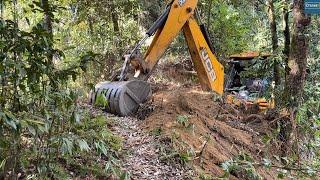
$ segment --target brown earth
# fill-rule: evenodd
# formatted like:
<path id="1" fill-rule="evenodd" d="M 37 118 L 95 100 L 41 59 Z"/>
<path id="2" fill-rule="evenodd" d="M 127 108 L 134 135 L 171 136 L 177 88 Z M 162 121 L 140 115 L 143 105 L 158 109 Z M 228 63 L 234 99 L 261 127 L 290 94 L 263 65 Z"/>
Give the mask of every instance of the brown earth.
<path id="1" fill-rule="evenodd" d="M 155 92 L 146 106 L 150 110 L 139 117 L 145 119 L 142 123 L 141 128 L 153 133 L 157 132 L 163 138 L 168 140 L 171 146 L 177 154 L 192 152 L 189 158 L 197 172 L 207 173 L 215 177 L 223 176 L 224 172 L 221 166 L 224 162 L 235 158 L 244 153 L 252 157 L 254 162 L 262 162 L 263 158 L 269 155 L 269 157 L 278 153 L 278 147 L 272 147 L 264 145 L 262 141 L 262 135 L 267 134 L 270 130 L 268 118 L 264 115 L 254 115 L 248 116 L 241 114 L 235 108 L 224 105 L 220 102 L 214 101 L 215 97 L 213 94 L 201 91 L 200 86 L 188 83 L 183 85 L 169 80 L 168 82 L 155 83 Z M 269 169 L 256 164 L 255 168 L 257 173 L 265 179 L 275 179 L 277 174 L 274 168 Z M 181 71 L 186 72 L 180 69 L 173 71 L 168 68 L 166 75 L 172 77 L 179 77 L 178 82 L 186 82 L 181 80 Z M 246 179 L 249 177 L 241 172 L 232 172 L 231 174 L 233 179 Z"/>

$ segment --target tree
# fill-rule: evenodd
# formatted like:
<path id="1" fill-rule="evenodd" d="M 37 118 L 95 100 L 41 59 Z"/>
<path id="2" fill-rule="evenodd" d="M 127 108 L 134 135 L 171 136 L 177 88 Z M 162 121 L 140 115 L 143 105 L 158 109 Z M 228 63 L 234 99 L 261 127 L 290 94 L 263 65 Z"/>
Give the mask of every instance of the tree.
<path id="1" fill-rule="evenodd" d="M 47 68 L 51 68 L 52 69 L 54 68 L 53 59 L 53 37 L 53 18 L 54 20 L 53 10 L 50 3 L 49 4 L 49 0 L 40 0 L 40 6 L 42 9 L 44 14 L 43 15 L 43 26 L 46 31 L 47 31 L 49 39 L 47 47 L 49 51 L 49 52 L 47 55 Z M 54 76 L 49 76 L 50 82 L 53 87 L 55 87 L 52 89 L 57 89 L 57 85 L 55 81 L 55 79 L 51 78 Z"/>
<path id="2" fill-rule="evenodd" d="M 115 6 L 114 1 L 111 1 L 110 7 L 112 7 L 110 8 L 114 10 L 111 11 L 111 15 L 113 24 L 114 33 L 115 32 L 118 36 L 120 29 L 118 21 L 119 18 L 117 13 L 118 13 Z"/>
<path id="3" fill-rule="evenodd" d="M 268 0 L 267 3 L 268 13 L 268 17 L 270 25 L 270 29 L 272 38 L 272 50 L 274 54 L 277 51 L 278 47 L 278 42 L 277 27 L 275 13 L 274 3 L 273 0 Z M 281 78 L 280 75 L 280 69 L 279 64 L 275 59 L 274 64 L 274 80 L 277 86 L 278 84 L 279 86 Z"/>
<path id="4" fill-rule="evenodd" d="M 308 41 L 305 34 L 307 29 L 307 27 L 310 23 L 310 19 L 304 12 L 304 0 L 294 0 L 293 7 L 293 30 L 292 34 L 290 52 L 288 62 L 288 71 L 286 76 L 287 78 L 285 86 L 286 99 L 288 103 L 290 111 L 291 120 L 288 125 L 284 130 L 286 134 L 285 140 L 287 149 L 285 149 L 286 153 L 292 149 L 294 150 L 293 152 L 299 155 L 298 138 L 298 133 L 296 119 L 297 113 L 302 102 L 306 77 L 307 61 L 308 45 Z"/>
<path id="5" fill-rule="evenodd" d="M 290 53 L 288 63 L 289 70 L 287 75 L 286 90 L 287 95 L 287 99 L 291 107 L 297 108 L 301 102 L 302 98 L 304 85 L 306 77 L 307 59 L 308 45 L 308 41 L 305 34 L 307 27 L 310 23 L 310 18 L 304 14 L 304 0 L 294 0 L 293 7 L 293 31 L 292 35 Z"/>
<path id="6" fill-rule="evenodd" d="M 283 0 L 283 8 L 282 13 L 283 13 L 282 17 L 282 21 L 284 28 L 283 32 L 284 38 L 284 48 L 283 52 L 284 56 L 283 62 L 285 62 L 285 75 L 288 75 L 289 73 L 288 60 L 290 53 L 290 35 L 289 18 L 289 4 L 288 0 Z"/>

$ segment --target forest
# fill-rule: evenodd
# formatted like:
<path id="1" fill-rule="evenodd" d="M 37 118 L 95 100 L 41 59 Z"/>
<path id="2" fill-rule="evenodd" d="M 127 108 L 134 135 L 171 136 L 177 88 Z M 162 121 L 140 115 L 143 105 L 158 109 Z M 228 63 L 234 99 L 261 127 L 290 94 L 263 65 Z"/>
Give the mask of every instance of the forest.
<path id="1" fill-rule="evenodd" d="M 209 179 L 318 179 L 320 175 L 320 44 L 320 13 L 307 12 L 306 5 L 313 0 L 153 0 L 0 0 L 0 179 Z"/>

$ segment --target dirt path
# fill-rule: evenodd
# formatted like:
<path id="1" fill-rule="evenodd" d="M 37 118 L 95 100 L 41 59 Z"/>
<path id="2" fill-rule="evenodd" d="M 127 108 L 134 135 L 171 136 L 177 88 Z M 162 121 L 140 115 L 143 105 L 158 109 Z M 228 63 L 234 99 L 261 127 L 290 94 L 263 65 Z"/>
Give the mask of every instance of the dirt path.
<path id="1" fill-rule="evenodd" d="M 118 126 L 114 127 L 115 133 L 122 137 L 124 140 L 124 150 L 128 153 L 123 159 L 123 169 L 130 173 L 130 177 L 133 179 L 182 179 L 186 179 L 192 175 L 192 170 L 187 170 L 178 164 L 168 164 L 160 161 L 160 156 L 156 147 L 157 140 L 152 136 L 142 130 L 139 127 L 140 122 L 136 119 L 130 118 L 118 118 Z"/>

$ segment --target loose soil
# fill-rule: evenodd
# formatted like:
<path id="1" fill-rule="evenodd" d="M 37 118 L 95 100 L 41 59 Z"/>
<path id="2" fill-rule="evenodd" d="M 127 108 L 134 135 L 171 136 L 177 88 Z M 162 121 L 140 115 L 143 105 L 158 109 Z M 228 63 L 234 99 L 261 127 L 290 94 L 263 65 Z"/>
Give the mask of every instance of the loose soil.
<path id="1" fill-rule="evenodd" d="M 146 131 L 152 133 L 156 133 L 161 137 L 168 140 L 170 145 L 176 152 L 181 153 L 193 152 L 190 158 L 191 163 L 196 171 L 210 174 L 213 178 L 222 176 L 224 172 L 221 166 L 225 161 L 233 159 L 241 154 L 245 153 L 252 157 L 254 162 L 262 162 L 264 157 L 271 157 L 279 152 L 280 145 L 271 146 L 267 146 L 261 141 L 264 135 L 271 134 L 272 128 L 272 120 L 276 117 L 271 117 L 267 114 L 245 114 L 237 108 L 219 101 L 215 101 L 216 97 L 214 94 L 202 91 L 199 86 L 193 81 L 194 73 L 189 73 L 185 74 L 185 72 L 192 72 L 192 69 L 185 69 L 184 65 L 190 62 L 185 62 L 181 64 L 175 64 L 161 65 L 158 71 L 162 73 L 161 78 L 155 77 L 152 79 L 154 92 L 148 103 L 142 107 L 138 114 L 138 118 L 143 120 L 140 127 Z M 276 170 L 267 168 L 260 166 L 255 167 L 258 174 L 265 179 L 272 179 L 276 178 Z M 235 172 L 232 177 L 244 179 L 245 175 Z M 154 80 L 157 79 L 161 79 L 160 83 Z M 182 119 L 183 123 L 178 121 Z"/>
<path id="2" fill-rule="evenodd" d="M 271 117 L 267 114 L 245 114 L 240 110 L 230 105 L 227 105 L 220 101 L 215 101 L 216 97 L 213 93 L 203 92 L 200 87 L 196 82 L 196 75 L 192 69 L 187 69 L 189 62 L 185 62 L 181 64 L 174 64 L 160 65 L 154 74 L 158 74 L 151 78 L 154 93 L 148 102 L 142 106 L 137 114 L 137 118 L 128 120 L 120 120 L 127 128 L 120 127 L 116 130 L 125 140 L 125 148 L 133 153 L 124 159 L 125 163 L 124 170 L 129 171 L 134 179 L 188 179 L 198 177 L 204 174 L 208 174 L 214 178 L 223 176 L 224 172 L 221 165 L 225 162 L 233 159 L 237 157 L 241 154 L 246 154 L 252 158 L 254 162 L 262 162 L 264 157 L 271 157 L 279 153 L 281 144 L 266 145 L 262 141 L 262 136 L 272 133 L 272 124 L 275 123 L 275 117 Z M 261 166 L 254 166 L 257 173 L 264 179 L 276 179 L 276 169 L 272 168 L 269 169 Z M 247 175 L 241 171 L 231 173 L 230 179 L 251 179 Z M 193 168 L 192 172 L 189 168 Z"/>
<path id="3" fill-rule="evenodd" d="M 173 135 L 176 143 L 183 144 L 179 148 L 183 151 L 188 150 L 192 150 L 196 153 L 192 161 L 196 168 L 211 174 L 215 178 L 223 175 L 221 164 L 238 156 L 241 152 L 250 154 L 255 159 L 259 161 L 266 155 L 267 151 L 260 139 L 257 132 L 240 122 L 228 123 L 218 116 L 222 114 L 221 103 L 213 101 L 213 94 L 202 92 L 199 87 L 183 88 L 171 89 L 163 91 L 159 91 L 155 93 L 152 100 L 154 107 L 154 112 L 148 116 L 141 127 L 151 132 L 156 130 L 161 132 L 161 136 L 166 137 L 170 137 L 172 142 Z M 264 168 L 257 167 L 257 172 L 263 177 L 267 179 L 273 179 L 275 175 L 272 170 L 267 170 Z M 183 124 L 178 122 L 178 117 L 183 118 L 187 121 Z M 243 129 L 240 125 L 244 125 Z"/>

